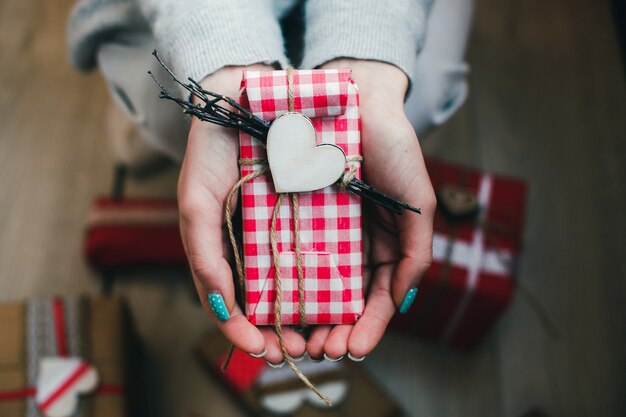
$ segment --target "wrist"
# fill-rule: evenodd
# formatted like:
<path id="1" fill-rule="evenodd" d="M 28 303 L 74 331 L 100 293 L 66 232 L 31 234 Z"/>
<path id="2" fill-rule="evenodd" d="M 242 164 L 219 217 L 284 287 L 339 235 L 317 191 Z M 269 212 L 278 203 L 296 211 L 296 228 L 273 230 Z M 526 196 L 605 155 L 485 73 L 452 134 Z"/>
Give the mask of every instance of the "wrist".
<path id="1" fill-rule="evenodd" d="M 408 88 L 409 82 L 408 78 L 402 70 L 394 65 L 385 62 L 369 60 L 342 58 L 327 62 L 321 68 L 351 68 L 352 72 L 352 77 L 358 86 L 361 100 L 361 108 L 365 110 L 376 107 L 381 108 L 389 108 L 394 111 L 403 110 L 405 96 Z"/>
<path id="2" fill-rule="evenodd" d="M 203 78 L 199 83 L 203 89 L 227 96 L 237 100 L 239 93 L 243 72 L 247 70 L 256 70 L 263 71 L 274 70 L 271 66 L 260 64 L 251 64 L 253 65 L 241 66 L 225 66 Z"/>
<path id="3" fill-rule="evenodd" d="M 261 64 L 255 64 L 246 66 L 225 66 L 203 78 L 199 83 L 203 89 L 219 94 L 230 97 L 236 100 L 238 99 L 242 77 L 245 70 L 254 70 L 265 71 L 274 69 L 270 66 Z M 209 123 L 204 122 L 194 117 L 191 122 L 192 126 L 197 125 L 203 126 L 204 130 L 212 130 L 218 132 L 230 132 L 231 129 Z M 193 104 L 199 104 L 203 103 L 197 97 L 193 97 Z"/>

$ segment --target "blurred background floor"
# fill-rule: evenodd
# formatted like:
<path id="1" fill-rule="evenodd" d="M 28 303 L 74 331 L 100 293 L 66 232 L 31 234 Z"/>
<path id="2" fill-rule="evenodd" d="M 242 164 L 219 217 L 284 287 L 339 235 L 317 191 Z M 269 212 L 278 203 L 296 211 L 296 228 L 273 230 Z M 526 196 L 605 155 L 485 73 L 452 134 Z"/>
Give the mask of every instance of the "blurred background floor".
<path id="1" fill-rule="evenodd" d="M 551 416 L 615 416 L 626 415 L 626 209 L 626 93 L 623 70 L 609 1 L 581 0 L 478 0 L 468 59 L 472 67 L 469 103 L 445 126 L 424 141 L 425 153 L 526 179 L 530 186 L 526 240 L 519 279 L 546 311 L 558 334 L 546 332 L 534 310 L 519 292 L 512 307 L 481 346 L 469 354 L 455 353 L 442 348 L 390 335 L 364 364 L 391 389 L 412 416 L 520 416 L 537 405 Z M 99 75 L 79 76 L 67 66 L 63 32 L 71 0 L 49 2 L 6 0 L 0 2 L 0 301 L 63 293 L 98 293 L 100 285 L 97 275 L 86 267 L 80 253 L 87 208 L 96 195 L 108 193 L 114 159 L 104 130 L 104 116 L 109 100 Z M 212 326 L 192 297 L 189 280 L 182 273 L 138 274 L 117 284 L 115 292 L 127 297 L 139 331 L 163 383 L 163 416 L 180 416 L 186 410 L 208 415 L 241 415 L 220 389 L 199 367 L 192 355 L 193 344 Z M 175 195 L 176 169 L 146 181 L 129 184 L 130 195 Z"/>

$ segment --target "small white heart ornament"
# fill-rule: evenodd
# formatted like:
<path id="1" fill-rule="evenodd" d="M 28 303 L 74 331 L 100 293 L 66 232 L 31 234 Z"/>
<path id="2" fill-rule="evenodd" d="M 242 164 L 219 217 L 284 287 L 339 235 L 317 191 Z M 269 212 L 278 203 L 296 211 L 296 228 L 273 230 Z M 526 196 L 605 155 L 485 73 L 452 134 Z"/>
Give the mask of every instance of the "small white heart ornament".
<path id="1" fill-rule="evenodd" d="M 94 391 L 98 384 L 98 374 L 95 368 L 80 358 L 72 357 L 68 358 L 62 357 L 50 357 L 40 359 L 35 401 L 41 412 L 48 417 L 69 417 L 73 415 L 78 405 L 79 396 Z"/>
<path id="2" fill-rule="evenodd" d="M 328 405 L 315 393 L 302 385 L 299 380 L 289 367 L 277 368 L 266 367 L 256 380 L 256 387 L 261 405 L 273 415 L 292 415 L 305 403 L 328 411 Z M 305 359 L 298 365 L 301 371 L 311 378 L 320 378 L 318 388 L 332 403 L 333 408 L 340 406 L 349 392 L 350 384 L 345 369 L 345 365 L 339 362 L 332 362 L 326 361 L 318 363 Z"/>
<path id="3" fill-rule="evenodd" d="M 262 396 L 260 400 L 262 407 L 271 412 L 276 414 L 283 415 L 292 414 L 296 411 L 306 402 L 316 407 L 324 410 L 328 410 L 328 406 L 324 401 L 320 399 L 316 393 L 305 387 L 306 388 L 274 393 Z M 341 404 L 347 395 L 348 391 L 348 383 L 345 381 L 332 381 L 318 385 L 318 389 L 332 402 L 334 408 Z"/>
<path id="4" fill-rule="evenodd" d="M 341 148 L 333 144 L 324 144 L 316 145 L 316 131 L 310 119 L 304 115 L 299 113 L 289 112 L 277 118 L 270 126 L 267 137 L 267 157 L 275 188 L 277 193 L 300 192 L 307 192 L 321 189 L 333 184 L 341 177 L 345 170 L 346 158 L 345 154 Z"/>

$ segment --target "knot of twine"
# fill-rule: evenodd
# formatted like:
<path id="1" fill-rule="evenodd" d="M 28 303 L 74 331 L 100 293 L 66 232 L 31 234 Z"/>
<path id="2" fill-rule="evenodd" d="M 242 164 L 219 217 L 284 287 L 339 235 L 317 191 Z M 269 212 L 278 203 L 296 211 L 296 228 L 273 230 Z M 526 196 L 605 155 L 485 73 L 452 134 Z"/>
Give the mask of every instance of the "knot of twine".
<path id="1" fill-rule="evenodd" d="M 304 291 L 304 279 L 299 226 L 299 203 L 297 194 L 279 193 L 272 214 L 270 228 L 270 244 L 272 256 L 272 263 L 275 273 L 275 317 L 274 328 L 283 356 L 293 371 L 307 387 L 317 394 L 328 406 L 332 405 L 331 400 L 319 391 L 315 385 L 299 370 L 295 362 L 285 347 L 282 323 L 282 287 L 280 267 L 280 255 L 278 248 L 276 225 L 281 206 L 285 199 L 290 197 L 291 203 L 292 218 L 294 227 L 294 250 L 296 257 L 296 267 L 298 280 L 299 316 L 301 326 L 306 326 L 306 313 Z M 246 166 L 261 165 L 261 167 L 242 177 L 232 188 L 227 197 L 224 210 L 226 223 L 234 256 L 240 291 L 245 302 L 245 284 L 246 276 L 241 254 L 235 236 L 232 222 L 233 204 L 234 197 L 243 184 L 270 172 L 267 160 L 263 159 L 241 158 L 238 162 L 240 166 Z M 288 111 L 293 112 L 295 108 L 295 98 L 293 83 L 293 68 L 287 68 L 288 94 Z M 342 176 L 337 183 L 340 190 L 345 190 L 349 182 L 355 177 L 357 170 L 356 164 L 350 164 L 349 168 Z M 345 159 L 349 162 L 362 162 L 362 156 L 352 156 Z M 232 349 L 221 369 L 225 369 L 232 353 Z"/>
<path id="2" fill-rule="evenodd" d="M 355 164 L 350 164 L 348 171 L 344 172 L 344 173 L 337 183 L 337 185 L 340 191 L 345 191 L 348 185 L 356 176 L 357 168 Z M 346 158 L 347 162 L 362 161 L 363 158 L 361 156 L 352 157 Z"/>

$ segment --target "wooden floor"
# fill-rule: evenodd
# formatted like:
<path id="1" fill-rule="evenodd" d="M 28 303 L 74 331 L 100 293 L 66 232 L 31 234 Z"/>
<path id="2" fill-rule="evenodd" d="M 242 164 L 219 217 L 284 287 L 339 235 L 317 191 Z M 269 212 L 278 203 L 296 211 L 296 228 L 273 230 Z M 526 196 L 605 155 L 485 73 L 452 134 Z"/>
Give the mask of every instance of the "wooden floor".
<path id="1" fill-rule="evenodd" d="M 477 0 L 477 17 L 467 56 L 472 67 L 470 99 L 464 108 L 451 122 L 428 139 L 424 147 L 429 154 L 525 178 L 530 184 L 526 245 L 520 276 L 522 287 L 511 308 L 479 349 L 467 355 L 395 336 L 387 336 L 380 348 L 364 363 L 387 384 L 413 416 L 468 416 L 519 417 L 535 406 L 552 416 L 626 416 L 626 139 L 626 87 L 608 0 Z M 64 27 L 71 0 L 48 2 L 5 0 L 0 3 L 0 301 L 59 293 L 98 293 L 99 279 L 82 263 L 80 246 L 87 207 L 94 196 L 108 192 L 113 158 L 103 128 L 108 96 L 98 75 L 80 76 L 68 69 L 64 47 Z M 126 295 L 164 393 L 152 408 L 163 408 L 151 416 L 180 416 L 187 410 L 206 415 L 238 416 L 239 411 L 198 367 L 191 353 L 193 345 L 211 326 L 190 294 L 189 282 L 181 273 L 158 276 L 134 276 L 116 287 L 116 293 Z M 131 194 L 173 195 L 176 174 L 173 170 L 155 179 L 131 184 Z M 546 312 L 543 318 L 533 300 Z"/>

